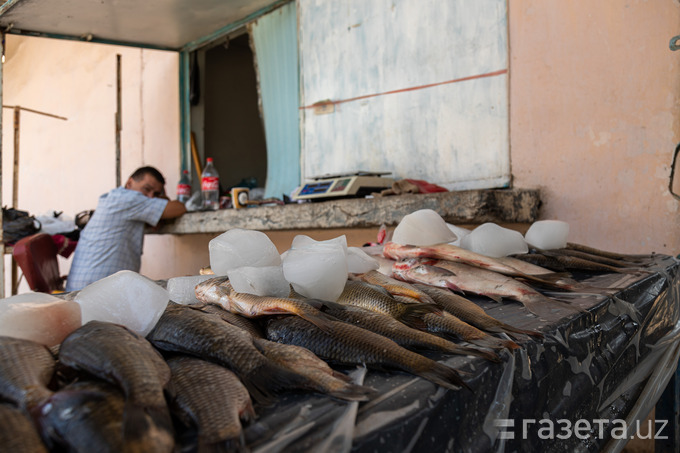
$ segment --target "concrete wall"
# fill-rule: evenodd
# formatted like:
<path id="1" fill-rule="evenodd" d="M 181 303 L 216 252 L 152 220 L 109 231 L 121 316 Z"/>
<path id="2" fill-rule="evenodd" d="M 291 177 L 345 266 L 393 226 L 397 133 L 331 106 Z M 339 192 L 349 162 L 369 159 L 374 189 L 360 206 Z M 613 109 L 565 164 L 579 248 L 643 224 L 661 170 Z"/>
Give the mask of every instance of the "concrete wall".
<path id="1" fill-rule="evenodd" d="M 680 140 L 678 100 L 680 52 L 669 51 L 668 40 L 680 32 L 680 3 L 668 0 L 649 1 L 621 0 L 591 1 L 522 0 L 509 3 L 510 87 L 510 138 L 512 173 L 516 187 L 540 187 L 543 200 L 542 218 L 557 218 L 569 222 L 573 241 L 622 252 L 680 254 L 680 203 L 670 196 L 667 188 L 673 149 Z M 114 187 L 115 54 L 123 54 L 123 178 L 141 164 L 156 165 L 166 175 L 171 196 L 179 174 L 178 58 L 172 53 L 7 35 L 7 62 L 4 67 L 4 105 L 19 105 L 67 117 L 68 122 L 22 112 L 19 207 L 40 215 L 49 210 L 62 210 L 69 215 L 95 207 L 98 196 Z M 147 236 L 141 272 L 155 279 L 192 274 L 208 264 L 207 243 L 212 235 L 166 236 Z M 5 109 L 3 116 L 3 205 L 11 205 L 12 111 Z M 276 235 L 277 245 L 281 250 L 292 235 Z M 68 273 L 69 260 L 62 260 L 62 273 Z M 352 246 L 371 236 L 364 234 Z"/>
<path id="2" fill-rule="evenodd" d="M 515 187 L 541 187 L 543 203 L 542 218 L 559 218 L 570 223 L 571 240 L 603 248 L 634 253 L 656 252 L 677 255 L 680 251 L 680 203 L 669 195 L 668 186 L 672 154 L 679 140 L 680 52 L 669 51 L 669 40 L 680 33 L 680 4 L 676 1 L 609 0 L 597 1 L 520 0 L 509 2 L 511 157 Z"/>

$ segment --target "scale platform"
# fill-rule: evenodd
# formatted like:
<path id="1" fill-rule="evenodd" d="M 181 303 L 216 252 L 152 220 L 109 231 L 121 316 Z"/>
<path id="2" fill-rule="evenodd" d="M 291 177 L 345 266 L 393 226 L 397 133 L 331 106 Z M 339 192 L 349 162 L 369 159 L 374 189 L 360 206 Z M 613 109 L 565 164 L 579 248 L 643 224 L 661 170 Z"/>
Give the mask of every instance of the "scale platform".
<path id="1" fill-rule="evenodd" d="M 340 198 L 361 197 L 392 187 L 394 179 L 382 176 L 392 174 L 389 172 L 370 172 L 360 171 L 360 172 L 341 174 L 327 175 L 311 178 L 313 181 L 306 183 L 301 187 L 291 196 L 295 200 L 302 200 L 323 201 Z"/>

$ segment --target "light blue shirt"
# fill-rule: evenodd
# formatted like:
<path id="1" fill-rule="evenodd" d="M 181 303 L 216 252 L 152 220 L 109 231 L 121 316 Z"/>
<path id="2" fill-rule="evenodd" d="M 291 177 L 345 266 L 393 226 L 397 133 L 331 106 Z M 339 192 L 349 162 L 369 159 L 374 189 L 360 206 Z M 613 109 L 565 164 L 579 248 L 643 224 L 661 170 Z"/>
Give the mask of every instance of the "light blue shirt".
<path id="1" fill-rule="evenodd" d="M 79 290 L 91 283 L 122 270 L 128 270 L 139 272 L 143 247 L 145 223 L 155 227 L 159 221 L 168 201 L 160 198 L 150 198 L 137 191 L 119 187 L 101 196 L 95 212 L 80 235 L 67 280 L 66 291 Z"/>

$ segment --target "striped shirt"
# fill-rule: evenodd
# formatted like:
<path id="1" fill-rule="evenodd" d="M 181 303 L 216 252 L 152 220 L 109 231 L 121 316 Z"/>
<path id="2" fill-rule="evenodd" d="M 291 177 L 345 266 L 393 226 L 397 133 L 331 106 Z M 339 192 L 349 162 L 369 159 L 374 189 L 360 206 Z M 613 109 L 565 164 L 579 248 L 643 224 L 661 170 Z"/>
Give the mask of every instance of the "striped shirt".
<path id="1" fill-rule="evenodd" d="M 95 212 L 80 235 L 67 280 L 66 291 L 79 290 L 91 283 L 122 270 L 131 270 L 139 273 L 143 248 L 145 224 L 157 225 L 168 201 L 160 198 L 150 198 L 137 191 L 119 187 L 101 196 Z"/>

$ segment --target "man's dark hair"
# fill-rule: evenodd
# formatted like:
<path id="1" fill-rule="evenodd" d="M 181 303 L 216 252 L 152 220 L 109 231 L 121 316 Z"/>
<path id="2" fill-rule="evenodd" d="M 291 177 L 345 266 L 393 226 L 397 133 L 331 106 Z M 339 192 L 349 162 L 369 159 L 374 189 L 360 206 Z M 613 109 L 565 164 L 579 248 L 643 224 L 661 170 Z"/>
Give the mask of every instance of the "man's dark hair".
<path id="1" fill-rule="evenodd" d="M 163 176 L 156 168 L 149 166 L 145 166 L 137 169 L 130 177 L 136 181 L 143 179 L 146 174 L 150 174 L 152 176 L 162 184 L 165 185 L 165 180 Z"/>

